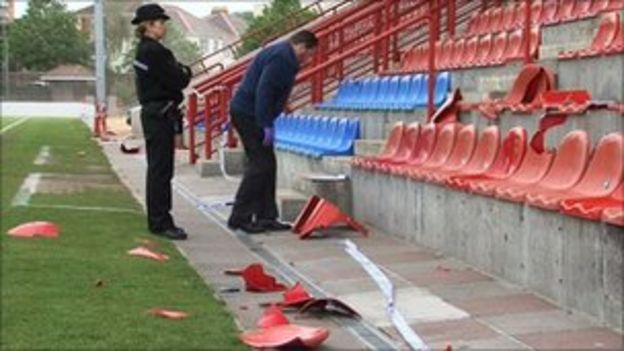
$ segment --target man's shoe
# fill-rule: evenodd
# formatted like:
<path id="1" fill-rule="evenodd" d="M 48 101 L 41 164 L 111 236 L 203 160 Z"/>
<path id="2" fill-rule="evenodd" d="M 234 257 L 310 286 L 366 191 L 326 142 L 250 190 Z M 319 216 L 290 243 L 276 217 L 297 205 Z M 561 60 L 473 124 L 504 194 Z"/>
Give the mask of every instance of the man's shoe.
<path id="1" fill-rule="evenodd" d="M 237 230 L 239 229 L 243 231 L 248 234 L 256 234 L 265 232 L 265 228 L 255 223 L 250 222 L 240 223 L 228 222 L 228 227 L 233 230 Z"/>
<path id="2" fill-rule="evenodd" d="M 164 237 L 171 240 L 183 240 L 187 239 L 187 235 L 185 231 L 183 229 L 176 227 L 166 229 L 157 231 L 152 231 L 153 234 Z"/>
<path id="3" fill-rule="evenodd" d="M 289 224 L 280 222 L 276 220 L 260 220 L 257 224 L 265 229 L 265 230 L 270 231 L 286 231 L 291 229 L 293 227 Z"/>

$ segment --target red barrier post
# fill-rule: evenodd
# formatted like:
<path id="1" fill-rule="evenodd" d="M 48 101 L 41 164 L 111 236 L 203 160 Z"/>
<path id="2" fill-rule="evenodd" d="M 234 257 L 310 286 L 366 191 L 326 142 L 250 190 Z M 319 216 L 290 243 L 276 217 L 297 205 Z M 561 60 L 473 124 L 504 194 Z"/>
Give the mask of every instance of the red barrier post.
<path id="1" fill-rule="evenodd" d="M 189 132 L 189 160 L 190 164 L 195 164 L 197 160 L 196 148 L 195 141 L 195 122 L 197 114 L 197 100 L 198 98 L 196 93 L 191 93 L 188 98 L 187 117 Z"/>
<path id="2" fill-rule="evenodd" d="M 427 120 L 429 121 L 433 116 L 435 112 L 434 101 L 434 95 L 436 79 L 435 60 L 435 45 L 438 38 L 439 17 L 438 0 L 431 0 L 430 5 L 430 17 L 431 15 L 430 26 L 429 48 L 428 87 Z"/>

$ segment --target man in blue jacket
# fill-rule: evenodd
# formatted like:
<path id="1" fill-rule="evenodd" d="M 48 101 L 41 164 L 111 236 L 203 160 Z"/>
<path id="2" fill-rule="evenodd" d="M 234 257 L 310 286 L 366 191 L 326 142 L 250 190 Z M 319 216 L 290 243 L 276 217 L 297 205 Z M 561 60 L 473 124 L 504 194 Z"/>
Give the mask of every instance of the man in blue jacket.
<path id="1" fill-rule="evenodd" d="M 228 226 L 233 229 L 240 229 L 250 234 L 270 231 L 290 229 L 290 225 L 279 222 L 276 200 L 276 160 L 273 147 L 274 137 L 274 120 L 283 112 L 301 65 L 312 57 L 318 42 L 316 36 L 311 32 L 303 30 L 295 34 L 287 41 L 278 43 L 263 50 L 257 55 L 246 73 L 240 86 L 230 103 L 231 120 L 242 141 L 247 160 L 243 179 L 237 192 L 231 215 L 228 221 Z"/>

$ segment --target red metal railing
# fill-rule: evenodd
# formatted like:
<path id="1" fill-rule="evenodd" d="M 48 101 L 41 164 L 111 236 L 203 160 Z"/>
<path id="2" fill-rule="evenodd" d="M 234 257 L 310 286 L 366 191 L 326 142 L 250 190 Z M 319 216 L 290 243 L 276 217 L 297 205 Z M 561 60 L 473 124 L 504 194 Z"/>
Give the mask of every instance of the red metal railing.
<path id="1" fill-rule="evenodd" d="M 330 13 L 335 12 L 354 1 L 352 0 L 344 0 L 326 9 L 321 6 L 324 0 L 318 0 L 281 18 L 277 20 L 291 23 L 286 29 L 275 35 L 269 40 L 265 40 L 263 44 L 269 42 L 282 35 L 289 33 L 294 29 L 307 24 Z M 195 77 L 210 72 L 214 65 L 205 68 L 205 62 L 221 54 L 228 52 L 233 56 L 236 55 L 236 51 L 243 43 L 247 39 L 252 38 L 263 37 L 263 33 L 268 30 L 272 30 L 270 26 L 266 26 L 244 35 L 239 39 L 201 58 L 190 65 Z M 299 20 L 300 16 L 305 13 L 309 13 L 312 9 L 316 9 L 315 16 L 304 20 Z"/>
<path id="2" fill-rule="evenodd" d="M 402 48 L 427 42 L 429 46 L 428 95 L 427 113 L 430 118 L 434 114 L 435 66 L 435 46 L 443 32 L 452 37 L 456 34 L 458 27 L 466 22 L 474 11 L 479 11 L 490 5 L 500 5 L 500 1 L 481 0 L 481 7 L 476 1 L 464 0 L 385 0 L 381 1 L 364 1 L 311 27 L 319 39 L 317 54 L 310 64 L 304 67 L 297 78 L 289 106 L 291 110 L 322 101 L 325 95 L 333 91 L 344 77 L 357 77 L 371 72 L 380 73 L 389 70 L 391 62 L 398 62 Z M 195 134 L 191 131 L 191 155 L 190 160 L 193 164 L 197 159 L 195 151 L 198 146 L 204 146 L 204 157 L 210 159 L 215 151 L 213 142 L 222 132 L 222 127 L 228 120 L 228 105 L 233 92 L 240 82 L 251 59 L 247 58 L 196 85 L 189 101 L 189 126 L 198 124 L 197 112 L 202 111 L 204 127 L 204 141 L 197 144 Z M 530 38 L 530 0 L 526 0 L 525 38 Z M 531 62 L 530 51 L 530 40 L 526 40 L 525 63 Z M 228 137 L 228 147 L 236 144 L 231 131 Z M 405 36 L 414 33 L 418 34 L 410 41 L 405 41 Z"/>

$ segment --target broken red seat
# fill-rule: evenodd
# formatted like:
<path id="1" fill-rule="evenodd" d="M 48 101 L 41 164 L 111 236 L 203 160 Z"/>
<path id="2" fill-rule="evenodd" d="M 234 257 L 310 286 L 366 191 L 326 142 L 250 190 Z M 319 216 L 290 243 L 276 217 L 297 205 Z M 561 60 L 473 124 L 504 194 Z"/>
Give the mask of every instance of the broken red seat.
<path id="1" fill-rule="evenodd" d="M 386 142 L 382 151 L 379 155 L 371 157 L 358 157 L 353 161 L 353 165 L 357 167 L 361 167 L 367 169 L 372 169 L 375 162 L 389 159 L 395 156 L 402 142 L 406 128 L 404 122 L 395 123 L 390 132 L 390 134 Z"/>
<path id="2" fill-rule="evenodd" d="M 595 151 L 585 173 L 579 182 L 570 189 L 545 191 L 543 192 L 533 192 L 527 195 L 526 200 L 530 205 L 551 210 L 559 210 L 562 200 L 573 198 L 603 197 L 612 193 L 619 184 L 624 173 L 624 139 L 622 133 L 612 133 L 602 138 Z"/>
<path id="3" fill-rule="evenodd" d="M 422 128 L 418 142 L 413 151 L 410 159 L 405 164 L 393 165 L 391 166 L 389 172 L 394 175 L 399 175 L 406 176 L 411 168 L 417 167 L 424 163 L 430 156 L 435 146 L 438 132 L 438 125 L 433 123 L 429 123 Z"/>
<path id="4" fill-rule="evenodd" d="M 430 180 L 439 183 L 446 183 L 454 176 L 461 174 L 480 174 L 484 172 L 489 168 L 496 157 L 500 143 L 500 132 L 498 126 L 488 126 L 481 134 L 473 154 L 468 163 L 459 169 L 455 170 L 450 170 L 442 172 L 436 172 Z"/>
<path id="5" fill-rule="evenodd" d="M 624 208 L 624 181 L 622 181 L 619 187 L 616 188 L 613 193 L 609 194 L 608 196 L 600 197 L 573 199 L 566 199 L 561 202 L 561 212 L 569 215 L 597 221 L 601 220 L 603 211 L 607 208 L 612 208 L 617 207 Z"/>
<path id="6" fill-rule="evenodd" d="M 448 159 L 455 144 L 457 133 L 460 127 L 460 125 L 456 123 L 450 123 L 444 125 L 441 129 L 437 138 L 436 144 L 429 158 L 421 165 L 417 167 L 413 167 L 408 170 L 408 176 L 412 179 L 421 179 L 428 173 L 435 169 L 442 167 Z"/>
<path id="7" fill-rule="evenodd" d="M 298 216 L 292 228 L 293 233 L 298 234 L 300 239 L 305 239 L 312 235 L 312 233 L 318 230 L 326 229 L 337 224 L 343 224 L 348 226 L 366 236 L 368 235 L 368 231 L 363 225 L 344 213 L 334 204 L 329 201 L 314 195 L 308 201 Z"/>
<path id="8" fill-rule="evenodd" d="M 410 159 L 414 149 L 417 145 L 420 134 L 420 124 L 417 122 L 412 122 L 406 129 L 401 143 L 394 156 L 386 160 L 377 162 L 372 165 L 372 169 L 385 173 L 389 172 L 392 165 L 401 164 L 406 163 Z"/>
<path id="9" fill-rule="evenodd" d="M 524 202 L 527 194 L 531 192 L 549 185 L 554 185 L 560 182 L 565 185 L 573 186 L 580 178 L 587 164 L 591 150 L 589 138 L 586 131 L 580 130 L 576 130 L 567 134 L 560 144 L 558 148 L 551 166 L 548 172 L 540 181 L 535 184 L 527 184 L 501 185 L 496 189 L 495 194 L 497 198 L 512 202 Z"/>
<path id="10" fill-rule="evenodd" d="M 466 125 L 459 130 L 453 150 L 445 163 L 439 168 L 432 172 L 424 174 L 423 179 L 427 181 L 434 182 L 442 178 L 442 176 L 456 171 L 466 166 L 470 159 L 474 151 L 477 137 L 476 127 L 473 125 Z"/>
<path id="11" fill-rule="evenodd" d="M 473 182 L 494 179 L 503 179 L 507 178 L 513 174 L 521 163 L 527 148 L 527 134 L 525 129 L 521 127 L 514 127 L 509 131 L 500 148 L 494 161 L 486 171 L 474 174 L 461 174 L 450 178 L 446 185 L 460 189 L 467 190 Z"/>
<path id="12" fill-rule="evenodd" d="M 524 185 L 536 183 L 543 178 L 550 168 L 555 152 L 547 152 L 539 153 L 529 147 L 521 164 L 513 175 L 505 179 L 498 179 L 478 181 L 472 183 L 469 188 L 472 192 L 480 194 L 493 196 L 499 187 L 514 185 Z"/>
<path id="13" fill-rule="evenodd" d="M 557 110 L 562 113 L 571 114 L 585 113 L 591 104 L 592 96 L 587 90 L 574 90 L 566 91 L 550 90 L 542 93 L 541 100 L 542 108 L 547 109 L 552 109 Z"/>
<path id="14" fill-rule="evenodd" d="M 610 12 L 601 16 L 600 24 L 589 48 L 585 49 L 563 52 L 559 54 L 559 59 L 572 59 L 582 57 L 588 57 L 600 55 L 606 52 L 607 48 L 610 47 L 613 42 L 616 38 L 620 29 L 620 18 L 618 12 Z"/>

